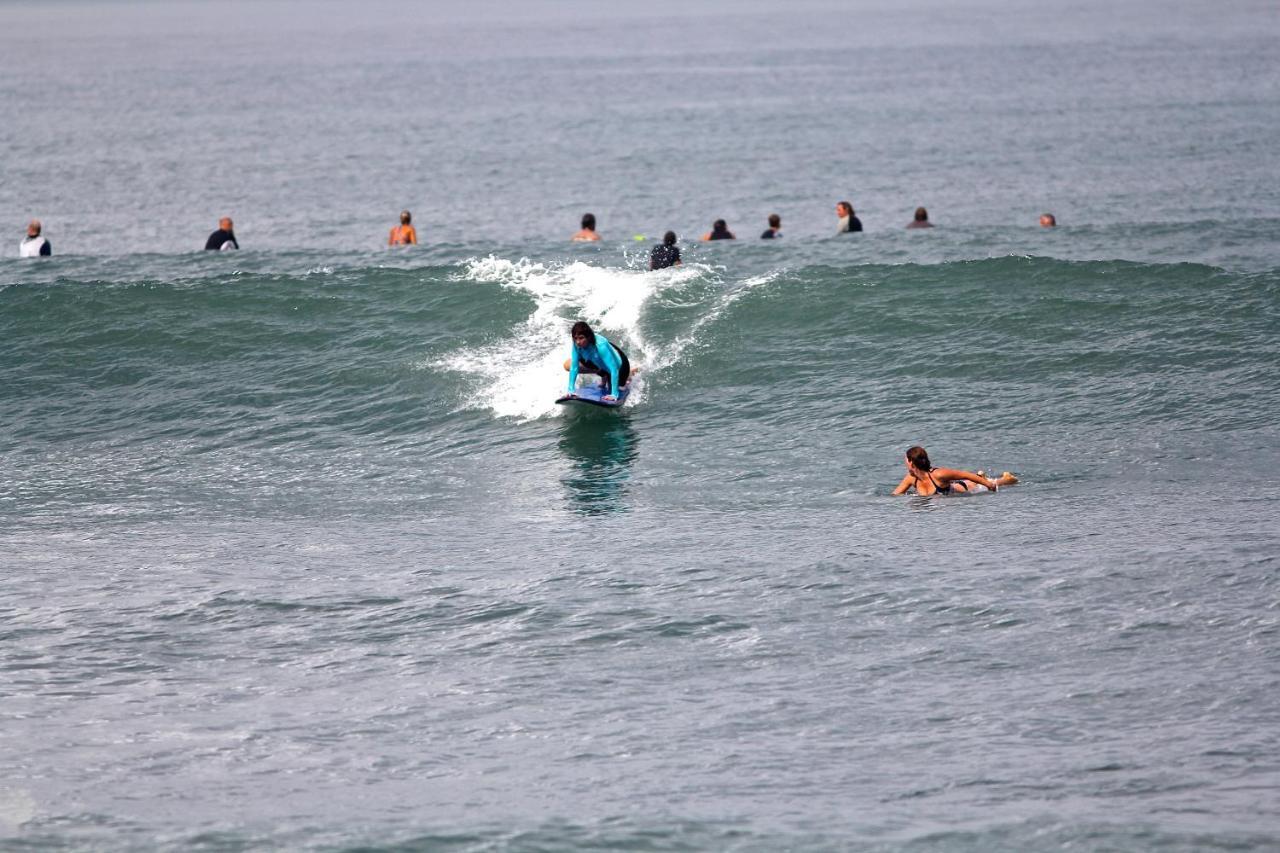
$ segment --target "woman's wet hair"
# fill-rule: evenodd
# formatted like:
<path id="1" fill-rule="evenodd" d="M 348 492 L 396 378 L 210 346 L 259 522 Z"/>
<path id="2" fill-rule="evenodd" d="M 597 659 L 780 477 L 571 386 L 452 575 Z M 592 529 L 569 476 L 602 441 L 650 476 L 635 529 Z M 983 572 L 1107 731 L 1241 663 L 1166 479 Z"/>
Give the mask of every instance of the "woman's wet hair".
<path id="1" fill-rule="evenodd" d="M 914 215 L 914 220 L 918 222 L 923 222 L 928 220 L 927 209 L 922 206 L 916 208 Z"/>
<path id="2" fill-rule="evenodd" d="M 851 203 L 847 201 L 841 201 L 836 204 L 845 210 L 847 216 L 854 216 L 854 211 L 853 207 Z"/>
<path id="3" fill-rule="evenodd" d="M 572 327 L 571 332 L 571 337 L 575 338 L 581 335 L 587 338 L 588 345 L 595 345 L 595 336 L 593 331 L 589 325 L 584 321 L 576 321 Z"/>
<path id="4" fill-rule="evenodd" d="M 926 451 L 922 446 L 912 446 L 906 452 L 906 459 L 916 468 L 926 472 L 931 471 L 933 467 Z"/>
<path id="5" fill-rule="evenodd" d="M 406 225 L 411 223 L 411 213 L 407 210 L 403 210 L 400 214 L 400 219 L 401 223 Z"/>
<path id="6" fill-rule="evenodd" d="M 594 231 L 596 227 L 596 220 L 594 214 L 590 213 L 585 213 L 581 220 L 581 228 Z"/>
<path id="7" fill-rule="evenodd" d="M 677 241 L 677 237 L 674 231 L 667 231 L 664 236 L 663 241 L 664 245 L 674 245 Z"/>

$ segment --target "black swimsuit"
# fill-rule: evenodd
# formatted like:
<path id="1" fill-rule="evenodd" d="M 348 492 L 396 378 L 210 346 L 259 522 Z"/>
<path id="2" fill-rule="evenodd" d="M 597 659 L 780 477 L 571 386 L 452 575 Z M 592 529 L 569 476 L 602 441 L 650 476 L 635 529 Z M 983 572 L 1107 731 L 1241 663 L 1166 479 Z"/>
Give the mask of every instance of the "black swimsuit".
<path id="1" fill-rule="evenodd" d="M 935 494 L 949 495 L 952 490 L 952 485 L 949 481 L 945 486 L 939 486 L 933 477 L 931 472 L 925 472 L 931 482 L 935 487 Z"/>

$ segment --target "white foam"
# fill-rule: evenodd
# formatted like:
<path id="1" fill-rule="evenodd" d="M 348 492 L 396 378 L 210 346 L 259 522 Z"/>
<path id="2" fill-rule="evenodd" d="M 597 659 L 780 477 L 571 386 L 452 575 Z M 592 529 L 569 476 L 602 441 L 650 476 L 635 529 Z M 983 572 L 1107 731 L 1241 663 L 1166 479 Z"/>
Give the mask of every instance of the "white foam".
<path id="1" fill-rule="evenodd" d="M 694 334 L 661 349 L 648 344 L 640 328 L 645 306 L 656 294 L 679 289 L 714 272 L 703 264 L 690 264 L 653 272 L 600 267 L 577 261 L 561 265 L 537 263 L 524 258 L 514 261 L 492 256 L 467 260 L 459 281 L 487 281 L 531 295 L 536 305 L 533 313 L 500 343 L 490 347 L 456 351 L 433 365 L 474 376 L 478 381 L 462 408 L 493 410 L 496 415 L 526 420 L 562 413 L 553 402 L 567 387 L 563 363 L 569 352 L 568 332 L 571 322 L 582 318 L 626 351 L 633 367 L 642 369 L 633 382 L 628 407 L 643 403 L 645 376 L 676 361 Z M 725 295 L 692 331 L 696 331 L 724 310 L 747 287 L 773 278 L 768 276 L 749 280 Z"/>

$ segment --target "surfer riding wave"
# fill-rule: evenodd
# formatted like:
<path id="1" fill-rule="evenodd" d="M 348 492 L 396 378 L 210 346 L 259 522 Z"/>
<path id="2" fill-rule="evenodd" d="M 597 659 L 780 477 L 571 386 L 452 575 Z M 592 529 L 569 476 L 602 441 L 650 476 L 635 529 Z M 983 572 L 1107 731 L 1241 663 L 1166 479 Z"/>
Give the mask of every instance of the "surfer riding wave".
<path id="1" fill-rule="evenodd" d="M 611 402 L 617 400 L 620 387 L 626 386 L 630 378 L 631 368 L 627 355 L 603 335 L 594 332 L 585 321 L 577 321 L 571 329 L 572 347 L 569 359 L 563 364 L 568 373 L 568 394 L 574 394 L 579 372 L 598 375 L 607 385 L 610 392 L 601 399 Z"/>

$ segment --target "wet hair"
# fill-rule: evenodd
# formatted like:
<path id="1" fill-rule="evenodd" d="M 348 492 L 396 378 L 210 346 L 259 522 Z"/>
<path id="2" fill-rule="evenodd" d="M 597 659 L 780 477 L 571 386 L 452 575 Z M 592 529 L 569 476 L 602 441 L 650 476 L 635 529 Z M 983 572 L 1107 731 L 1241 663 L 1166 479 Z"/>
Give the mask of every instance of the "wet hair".
<path id="1" fill-rule="evenodd" d="M 768 216 L 768 223 L 770 227 L 775 228 L 779 228 L 781 224 L 781 220 L 778 214 L 775 213 Z"/>
<path id="2" fill-rule="evenodd" d="M 590 213 L 585 213 L 581 220 L 581 228 L 594 231 L 596 227 L 596 220 L 594 214 Z"/>
<path id="3" fill-rule="evenodd" d="M 922 206 L 916 208 L 914 215 L 914 221 L 921 222 L 928 221 L 927 209 Z"/>
<path id="4" fill-rule="evenodd" d="M 720 235 L 727 236 L 729 235 L 726 221 L 722 219 L 718 219 L 713 223 L 712 234 L 713 238 Z"/>
<path id="5" fill-rule="evenodd" d="M 1042 226 L 1056 226 L 1056 219 L 1052 213 L 1043 213 L 1040 218 Z"/>
<path id="6" fill-rule="evenodd" d="M 841 201 L 836 204 L 842 207 L 847 211 L 847 216 L 854 216 L 854 209 L 851 203 L 847 201 Z"/>
<path id="7" fill-rule="evenodd" d="M 668 231 L 664 234 L 663 241 L 664 245 L 672 246 L 677 242 L 677 237 L 674 231 Z"/>
<path id="8" fill-rule="evenodd" d="M 589 325 L 584 321 L 576 321 L 571 328 L 571 337 L 575 338 L 579 335 L 583 335 L 587 338 L 589 347 L 595 344 L 595 334 Z"/>
<path id="9" fill-rule="evenodd" d="M 906 452 L 906 459 L 915 467 L 923 471 L 928 472 L 932 470 L 932 466 L 926 450 L 921 446 L 912 446 Z"/>
<path id="10" fill-rule="evenodd" d="M 400 220 L 402 224 L 406 225 L 410 224 L 411 220 L 411 213 L 407 210 L 403 210 L 400 214 Z"/>

